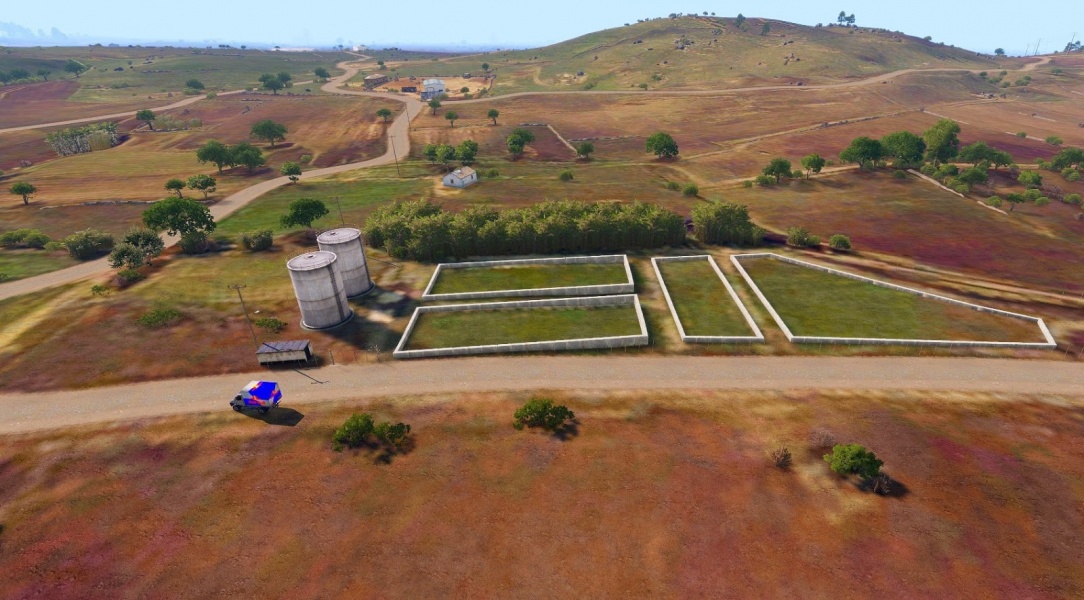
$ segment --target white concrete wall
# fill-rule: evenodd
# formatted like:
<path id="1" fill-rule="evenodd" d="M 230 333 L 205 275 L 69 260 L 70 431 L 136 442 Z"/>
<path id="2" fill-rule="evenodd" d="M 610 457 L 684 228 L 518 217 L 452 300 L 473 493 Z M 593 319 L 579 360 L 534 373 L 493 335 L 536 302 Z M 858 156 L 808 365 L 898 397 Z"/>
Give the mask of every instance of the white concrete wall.
<path id="1" fill-rule="evenodd" d="M 626 255 L 606 255 L 602 256 L 588 256 L 467 262 L 455 263 L 439 263 L 421 298 L 424 301 L 433 300 L 446 301 L 514 297 L 592 296 L 597 296 L 635 293 L 635 286 L 628 260 Z M 486 268 L 508 266 L 577 264 L 614 264 L 623 263 L 626 274 L 626 282 L 619 284 L 596 285 L 530 289 L 434 294 L 432 291 L 443 269 Z"/>
<path id="2" fill-rule="evenodd" d="M 733 288 L 726 279 L 713 258 L 708 255 L 697 255 L 693 256 L 667 257 L 652 257 L 652 265 L 663 292 L 672 317 L 677 327 L 681 340 L 685 343 L 747 343 L 764 341 L 764 336 Z M 658 264 L 665 261 L 678 262 L 698 261 L 706 260 L 711 266 L 727 290 L 730 300 L 736 304 L 753 334 L 749 336 L 693 336 L 687 335 L 660 270 Z M 727 301 L 724 297 L 719 301 Z"/>

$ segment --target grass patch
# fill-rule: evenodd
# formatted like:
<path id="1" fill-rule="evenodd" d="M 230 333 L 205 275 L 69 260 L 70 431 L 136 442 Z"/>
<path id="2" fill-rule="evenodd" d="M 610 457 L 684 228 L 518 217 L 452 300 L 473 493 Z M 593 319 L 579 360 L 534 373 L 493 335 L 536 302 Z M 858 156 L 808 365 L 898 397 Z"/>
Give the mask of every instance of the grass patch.
<path id="1" fill-rule="evenodd" d="M 534 342 L 616 336 L 637 335 L 640 331 L 634 305 L 615 307 L 569 307 L 538 309 L 484 310 L 459 312 L 421 313 L 405 349 L 410 350 Z"/>
<path id="2" fill-rule="evenodd" d="M 745 336 L 753 333 L 738 307 L 734 302 L 725 286 L 706 258 L 705 260 L 689 261 L 673 261 L 659 260 L 657 264 L 687 336 Z"/>
<path id="3" fill-rule="evenodd" d="M 787 325 L 795 336 L 842 337 L 1020 342 L 1040 342 L 1044 341 L 1035 323 L 985 313 L 959 306 L 771 259 L 744 260 L 742 265 Z"/>
<path id="4" fill-rule="evenodd" d="M 63 253 L 30 249 L 24 250 L 0 250 L 0 281 L 26 278 L 72 266 L 78 262 Z"/>
<path id="5" fill-rule="evenodd" d="M 431 293 L 438 294 L 510 290 L 539 289 L 560 287 L 606 285 L 628 283 L 623 263 L 608 264 L 552 264 L 492 267 L 482 267 L 442 269 Z"/>

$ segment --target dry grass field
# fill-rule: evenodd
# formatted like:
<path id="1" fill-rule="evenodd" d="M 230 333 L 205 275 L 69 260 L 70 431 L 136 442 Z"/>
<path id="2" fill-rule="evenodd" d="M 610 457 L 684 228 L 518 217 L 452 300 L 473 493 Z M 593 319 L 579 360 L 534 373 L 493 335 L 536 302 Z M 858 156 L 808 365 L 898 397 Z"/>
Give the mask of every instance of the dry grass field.
<path id="1" fill-rule="evenodd" d="M 288 403 L 259 420 L 224 409 L 218 413 L 1 438 L 0 565 L 7 597 L 276 595 L 294 597 L 519 597 L 550 595 L 685 597 L 986 597 L 1073 598 L 1084 594 L 1084 521 L 1078 509 L 1084 497 L 1084 417 L 1079 400 L 962 394 L 769 392 L 707 393 L 676 390 L 663 395 L 623 392 L 555 396 L 575 411 L 578 425 L 565 439 L 511 428 L 511 414 L 528 396 L 494 393 L 290 407 Z M 876 496 L 833 474 L 808 440 L 813 429 L 826 429 L 838 443 L 861 443 L 876 453 L 895 482 L 891 496 Z M 353 411 L 412 424 L 410 451 L 389 457 L 366 451 L 332 452 L 330 434 Z M 766 453 L 781 445 L 791 449 L 794 465 L 785 471 L 772 466 Z"/>

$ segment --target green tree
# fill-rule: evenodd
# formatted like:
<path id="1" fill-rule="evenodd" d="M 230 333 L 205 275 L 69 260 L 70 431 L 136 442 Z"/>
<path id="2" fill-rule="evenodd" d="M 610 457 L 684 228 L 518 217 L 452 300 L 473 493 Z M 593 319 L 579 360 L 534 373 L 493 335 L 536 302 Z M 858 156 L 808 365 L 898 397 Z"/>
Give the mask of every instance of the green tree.
<path id="1" fill-rule="evenodd" d="M 474 163 L 479 147 L 478 143 L 471 139 L 467 139 L 460 143 L 455 150 L 455 154 L 464 166 L 469 166 Z"/>
<path id="2" fill-rule="evenodd" d="M 216 224 L 208 208 L 202 204 L 190 198 L 175 198 L 171 197 L 152 204 L 141 216 L 145 226 L 158 232 L 164 231 L 169 235 L 180 235 L 184 237 L 201 234 L 205 235 L 211 232 L 216 228 Z"/>
<path id="3" fill-rule="evenodd" d="M 63 67 L 64 71 L 71 73 L 77 78 L 89 68 L 87 66 L 77 60 L 71 59 Z"/>
<path id="4" fill-rule="evenodd" d="M 440 144 L 436 146 L 435 153 L 435 159 L 447 169 L 449 168 L 449 163 L 456 158 L 456 149 L 448 144 Z"/>
<path id="5" fill-rule="evenodd" d="M 514 160 L 523 154 L 525 150 L 525 144 L 521 139 L 513 137 L 509 137 L 507 141 L 507 147 L 509 152 Z"/>
<path id="6" fill-rule="evenodd" d="M 899 131 L 884 136 L 880 141 L 883 148 L 885 157 L 892 157 L 896 159 L 894 164 L 895 168 L 907 168 L 921 163 L 926 152 L 926 142 L 919 136 L 908 131 Z"/>
<path id="7" fill-rule="evenodd" d="M 481 65 L 484 72 L 488 73 L 490 69 L 490 67 L 489 63 L 485 63 L 485 62 Z"/>
<path id="8" fill-rule="evenodd" d="M 1005 56 L 1005 52 L 1003 48 L 996 48 L 994 52 L 996 56 L 1000 57 Z"/>
<path id="9" fill-rule="evenodd" d="M 926 159 L 936 165 L 950 160 L 956 157 L 959 151 L 959 142 L 958 135 L 961 130 L 959 124 L 949 119 L 942 119 L 924 133 L 923 138 L 927 145 Z"/>
<path id="10" fill-rule="evenodd" d="M 205 90 L 205 85 L 199 80 L 194 78 L 186 81 L 184 86 L 189 89 L 196 90 Z"/>
<path id="11" fill-rule="evenodd" d="M 205 174 L 199 174 L 189 177 L 186 183 L 187 188 L 202 192 L 205 199 L 216 190 L 217 183 L 215 177 Z"/>
<path id="12" fill-rule="evenodd" d="M 280 175 L 288 177 L 293 184 L 298 182 L 302 174 L 302 170 L 300 165 L 295 162 L 284 162 L 280 168 Z"/>
<path id="13" fill-rule="evenodd" d="M 436 163 L 436 154 L 437 144 L 426 144 L 423 148 L 422 155 L 431 163 Z"/>
<path id="14" fill-rule="evenodd" d="M 96 230 L 86 229 L 72 234 L 62 240 L 62 244 L 67 250 L 71 257 L 80 260 L 87 260 L 111 249 L 114 244 L 113 235 Z"/>
<path id="15" fill-rule="evenodd" d="M 835 250 L 849 250 L 852 248 L 850 240 L 848 236 L 841 234 L 835 234 L 829 238 L 829 247 Z"/>
<path id="16" fill-rule="evenodd" d="M 135 269 L 141 267 L 147 262 L 144 253 L 139 249 L 127 243 L 121 243 L 114 248 L 110 253 L 108 257 L 108 262 L 111 267 L 117 269 Z"/>
<path id="17" fill-rule="evenodd" d="M 335 451 L 339 451 L 344 447 L 353 448 L 357 448 L 362 446 L 373 432 L 374 428 L 374 423 L 372 417 L 367 414 L 352 414 L 333 434 L 333 443 Z"/>
<path id="18" fill-rule="evenodd" d="M 500 114 L 500 111 L 496 109 L 490 109 L 487 114 L 487 118 L 492 119 L 493 125 L 497 125 L 497 120 Z"/>
<path id="19" fill-rule="evenodd" d="M 441 106 L 441 102 L 438 98 L 433 98 L 427 103 L 428 107 L 432 110 L 431 115 L 435 115 L 437 111 Z"/>
<path id="20" fill-rule="evenodd" d="M 264 119 L 257 122 L 251 127 L 250 136 L 252 137 L 270 142 L 271 147 L 274 148 L 276 140 L 285 140 L 285 136 L 288 130 L 284 124 L 275 122 L 269 119 Z"/>
<path id="21" fill-rule="evenodd" d="M 135 117 L 136 119 L 145 123 L 150 130 L 154 131 L 154 121 L 157 119 L 155 114 L 152 110 L 146 109 L 136 111 Z"/>
<path id="22" fill-rule="evenodd" d="M 576 152 L 578 156 L 583 158 L 586 160 L 590 160 L 590 155 L 595 152 L 595 148 L 591 142 L 580 142 L 576 147 Z"/>
<path id="23" fill-rule="evenodd" d="M 1028 189 L 1038 188 L 1042 183 L 1042 175 L 1036 171 L 1022 171 L 1018 177 L 1018 182 L 1024 185 Z"/>
<path id="24" fill-rule="evenodd" d="M 763 175 L 775 177 L 776 183 L 779 183 L 783 177 L 790 177 L 791 173 L 792 164 L 788 159 L 776 157 L 772 159 L 769 164 L 762 171 Z"/>
<path id="25" fill-rule="evenodd" d="M 296 227 L 300 227 L 311 228 L 313 222 L 330 213 L 322 201 L 310 198 L 298 198 L 290 203 L 287 214 L 280 217 L 280 225 L 285 229 L 290 229 Z"/>
<path id="26" fill-rule="evenodd" d="M 678 155 L 679 151 L 678 145 L 670 134 L 662 132 L 657 132 L 648 137 L 645 144 L 646 151 L 654 154 L 660 158 L 672 158 Z"/>
<path id="27" fill-rule="evenodd" d="M 515 128 L 509 136 L 509 139 L 514 138 L 521 140 L 525 146 L 535 142 L 535 136 L 530 130 L 523 128 Z"/>
<path id="28" fill-rule="evenodd" d="M 884 157 L 884 149 L 880 141 L 864 136 L 855 139 L 851 142 L 850 146 L 840 153 L 840 159 L 845 162 L 852 163 L 858 163 L 862 171 L 868 164 L 872 170 L 876 167 L 876 163 Z"/>
<path id="29" fill-rule="evenodd" d="M 735 25 L 738 29 L 742 29 L 744 22 L 745 24 L 746 18 L 740 12 L 735 19 Z"/>
<path id="30" fill-rule="evenodd" d="M 805 228 L 799 227 L 792 227 L 787 230 L 787 244 L 795 247 L 804 248 L 813 248 L 820 245 L 820 238 L 808 232 Z"/>
<path id="31" fill-rule="evenodd" d="M 376 111 L 376 115 L 382 118 L 384 123 L 387 123 L 389 118 L 394 114 L 390 109 L 386 108 L 381 108 Z"/>
<path id="32" fill-rule="evenodd" d="M 826 163 L 826 160 L 818 154 L 814 153 L 805 156 L 801 160 L 801 165 L 806 171 L 806 178 L 808 179 L 810 173 L 820 173 Z"/>
<path id="33" fill-rule="evenodd" d="M 450 126 L 453 127 L 455 122 L 459 117 L 457 113 L 453 111 L 447 111 L 445 114 L 445 118 L 450 122 Z"/>
<path id="34" fill-rule="evenodd" d="M 285 72 L 279 72 L 275 77 L 282 83 L 283 87 L 292 87 L 292 77 L 290 73 L 283 71 Z"/>
<path id="35" fill-rule="evenodd" d="M 275 74 L 266 73 L 261 75 L 258 81 L 260 82 L 262 87 L 266 90 L 272 91 L 276 96 L 278 90 L 282 89 L 286 86 Z"/>
<path id="36" fill-rule="evenodd" d="M 550 431 L 556 431 L 564 427 L 568 421 L 575 419 L 575 414 L 564 405 L 555 405 L 552 400 L 540 398 L 534 398 L 529 400 L 520 408 L 515 411 L 513 425 L 517 430 L 521 430 L 525 427 L 538 427 Z"/>
<path id="37" fill-rule="evenodd" d="M 314 69 L 314 75 L 320 80 L 328 80 L 330 77 L 330 73 L 326 68 L 322 67 L 318 67 Z"/>
<path id="38" fill-rule="evenodd" d="M 11 194 L 21 196 L 25 205 L 28 205 L 30 196 L 37 192 L 37 188 L 33 185 L 27 182 L 15 182 L 9 190 Z"/>
<path id="39" fill-rule="evenodd" d="M 53 72 L 49 70 L 43 68 L 37 70 L 36 74 L 41 77 L 42 77 L 44 81 L 48 81 L 48 76 Z"/>
<path id="40" fill-rule="evenodd" d="M 767 36 L 771 29 L 771 26 L 769 22 L 765 21 L 764 21 L 762 25 L 760 36 Z"/>
<path id="41" fill-rule="evenodd" d="M 167 181 L 164 187 L 167 191 L 175 192 L 178 198 L 183 198 L 182 190 L 185 188 L 186 184 L 184 180 L 177 178 L 172 178 Z"/>
<path id="42" fill-rule="evenodd" d="M 165 248 L 164 242 L 159 234 L 149 228 L 133 227 L 126 232 L 121 241 L 121 245 L 127 245 L 138 250 L 142 256 L 142 261 L 146 264 L 150 264 L 152 259 L 161 255 Z M 137 268 L 140 264 L 130 265 L 130 268 Z"/>
<path id="43" fill-rule="evenodd" d="M 756 226 L 751 220 L 746 206 L 716 201 L 696 203 L 692 210 L 693 234 L 702 244 L 733 244 L 751 246 L 760 244 L 765 234 L 764 230 Z"/>
<path id="44" fill-rule="evenodd" d="M 401 422 L 393 424 L 389 422 L 380 422 L 373 427 L 373 436 L 382 444 L 386 447 L 396 449 L 401 447 L 404 443 L 411 430 L 410 425 Z"/>
<path id="45" fill-rule="evenodd" d="M 208 162 L 216 165 L 220 174 L 225 166 L 231 167 L 237 164 L 236 160 L 228 146 L 216 140 L 209 140 L 196 151 L 196 156 L 199 163 L 203 164 Z"/>
<path id="46" fill-rule="evenodd" d="M 856 474 L 865 479 L 871 479 L 877 476 L 884 463 L 876 457 L 874 453 L 857 444 L 834 445 L 831 454 L 824 455 L 824 460 L 829 464 L 831 469 L 841 475 L 847 475 Z"/>
<path id="47" fill-rule="evenodd" d="M 261 150 L 253 145 L 246 142 L 240 142 L 230 148 L 229 152 L 236 164 L 247 167 L 249 173 L 252 173 L 256 168 L 266 165 L 266 160 Z"/>
<path id="48" fill-rule="evenodd" d="M 1053 156 L 1050 162 L 1050 169 L 1056 171 L 1061 171 L 1067 168 L 1080 167 L 1084 167 L 1084 150 L 1070 147 L 1061 150 Z"/>

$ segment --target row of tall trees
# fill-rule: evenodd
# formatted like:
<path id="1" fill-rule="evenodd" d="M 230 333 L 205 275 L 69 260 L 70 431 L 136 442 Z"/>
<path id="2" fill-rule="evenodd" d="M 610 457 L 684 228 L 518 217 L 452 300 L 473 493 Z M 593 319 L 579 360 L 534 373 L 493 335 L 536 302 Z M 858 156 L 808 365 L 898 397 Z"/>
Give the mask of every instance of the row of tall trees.
<path id="1" fill-rule="evenodd" d="M 611 251 L 650 248 L 684 243 L 686 232 L 683 218 L 678 214 L 655 205 L 639 203 L 626 204 L 549 201 L 524 208 L 499 211 L 488 207 L 471 207 L 457 213 L 446 213 L 442 207 L 423 199 L 381 207 L 370 216 L 364 227 L 366 238 L 373 247 L 383 248 L 395 258 L 432 262 L 450 258 L 461 259 L 471 256 Z"/>
<path id="2" fill-rule="evenodd" d="M 200 164 L 210 163 L 216 165 L 220 174 L 225 167 L 245 166 L 249 173 L 266 164 L 266 160 L 261 150 L 248 142 L 241 142 L 232 146 L 227 145 L 217 140 L 210 140 L 196 150 L 196 157 Z"/>

